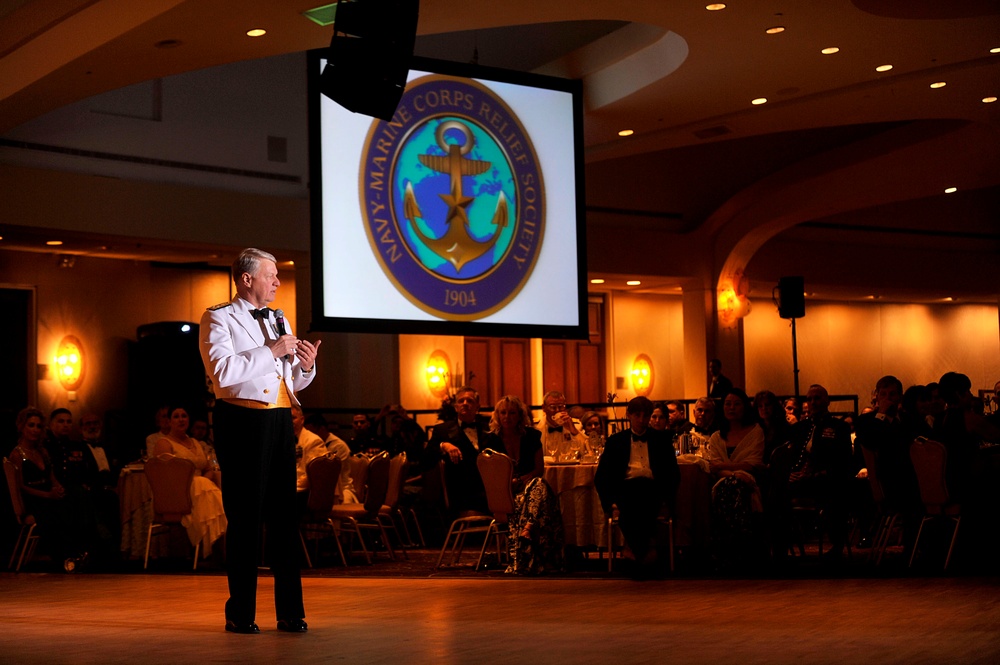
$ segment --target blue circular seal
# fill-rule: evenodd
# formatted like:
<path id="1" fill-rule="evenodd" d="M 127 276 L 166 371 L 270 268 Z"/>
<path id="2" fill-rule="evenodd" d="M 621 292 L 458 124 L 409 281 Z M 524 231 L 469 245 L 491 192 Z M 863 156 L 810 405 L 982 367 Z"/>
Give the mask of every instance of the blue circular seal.
<path id="1" fill-rule="evenodd" d="M 499 311 L 516 296 L 532 272 L 540 250 L 544 230 L 545 202 L 542 176 L 533 144 L 516 115 L 496 93 L 474 80 L 431 75 L 410 82 L 391 122 L 373 121 L 366 139 L 360 170 L 361 207 L 370 244 L 388 278 L 404 296 L 422 310 L 447 320 L 475 320 Z"/>

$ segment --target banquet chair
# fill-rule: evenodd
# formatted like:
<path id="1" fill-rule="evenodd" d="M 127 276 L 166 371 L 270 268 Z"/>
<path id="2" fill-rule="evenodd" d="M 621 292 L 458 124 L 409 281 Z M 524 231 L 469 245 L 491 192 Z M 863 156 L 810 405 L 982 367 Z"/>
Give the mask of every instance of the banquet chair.
<path id="1" fill-rule="evenodd" d="M 386 534 L 390 530 L 394 533 L 404 558 L 408 558 L 405 544 L 396 523 L 397 514 L 401 522 L 404 520 L 402 513 L 399 508 L 399 504 L 404 484 L 406 480 L 406 470 L 408 466 L 407 456 L 405 452 L 401 452 L 390 460 L 389 467 L 388 485 L 385 500 L 376 518 L 382 525 Z"/>
<path id="2" fill-rule="evenodd" d="M 309 489 L 306 510 L 300 519 L 299 532 L 307 567 L 312 568 L 313 564 L 309 554 L 306 539 L 307 535 L 314 536 L 316 555 L 318 560 L 320 538 L 325 534 L 331 535 L 336 545 L 341 560 L 346 568 L 347 563 L 339 538 L 330 515 L 336 499 L 336 491 L 342 465 L 341 460 L 332 452 L 309 461 L 306 468 Z"/>
<path id="3" fill-rule="evenodd" d="M 346 463 L 349 464 L 352 481 L 352 488 L 355 495 L 360 503 L 364 503 L 367 481 L 368 467 L 371 459 L 366 455 L 362 453 L 357 453 L 347 458 Z"/>
<path id="4" fill-rule="evenodd" d="M 468 535 L 477 533 L 488 534 L 490 530 L 490 526 L 494 519 L 492 514 L 475 511 L 463 511 L 451 522 L 434 568 L 436 570 L 440 568 L 446 552 L 450 551 L 453 556 L 451 566 L 457 566 Z M 438 466 L 442 497 L 446 513 L 450 511 L 450 505 L 445 474 L 445 463 L 442 459 Z"/>
<path id="5" fill-rule="evenodd" d="M 871 547 L 869 551 L 869 560 L 876 566 L 880 565 L 889 541 L 893 534 L 900 531 L 898 522 L 900 518 L 899 512 L 891 509 L 886 499 L 883 487 L 879 479 L 878 466 L 878 457 L 875 452 L 862 446 L 862 451 L 870 485 L 873 499 L 877 511 L 878 523 L 872 538 Z"/>
<path id="6" fill-rule="evenodd" d="M 909 568 L 913 565 L 925 524 L 930 521 L 940 518 L 955 523 L 944 565 L 944 571 L 948 568 L 961 522 L 961 506 L 950 499 L 946 482 L 947 450 L 942 443 L 919 436 L 910 447 L 910 456 L 917 478 L 921 500 L 925 508 L 925 514 L 921 521 L 909 563 Z"/>
<path id="7" fill-rule="evenodd" d="M 487 530 L 476 566 L 476 570 L 480 569 L 487 549 L 491 541 L 495 541 L 498 561 L 503 561 L 504 557 L 501 543 L 506 543 L 509 533 L 509 516 L 514 513 L 515 507 L 512 485 L 514 466 L 510 456 L 486 448 L 477 458 L 477 466 L 485 487 L 488 506 L 493 518 Z"/>
<path id="8" fill-rule="evenodd" d="M 152 536 L 168 533 L 171 527 L 181 526 L 182 520 L 191 514 L 192 510 L 191 486 L 195 475 L 195 466 L 191 461 L 163 453 L 146 461 L 144 471 L 151 490 L 154 514 L 148 530 L 144 559 L 144 569 L 148 568 L 149 551 Z M 195 544 L 193 570 L 197 570 L 200 542 Z"/>
<path id="9" fill-rule="evenodd" d="M 330 515 L 331 519 L 339 521 L 342 527 L 348 528 L 356 536 L 367 562 L 371 564 L 372 560 L 361 530 L 378 530 L 390 559 L 395 557 L 383 524 L 378 518 L 385 501 L 388 490 L 390 465 L 388 452 L 383 452 L 371 458 L 368 467 L 366 497 L 364 503 L 340 504 L 332 507 Z"/>
<path id="10" fill-rule="evenodd" d="M 4 470 L 9 491 L 14 514 L 19 526 L 19 533 L 9 561 L 8 569 L 12 568 L 18 573 L 25 561 L 30 561 L 34 554 L 40 536 L 34 533 L 37 524 L 34 516 L 27 514 L 20 486 L 17 469 L 11 461 L 5 457 L 3 461 Z M 15 568 L 15 558 L 17 563 Z"/>
<path id="11" fill-rule="evenodd" d="M 614 548 L 615 536 L 617 532 L 619 541 L 623 541 L 623 537 L 619 525 L 619 515 L 617 506 L 613 505 L 611 514 L 607 516 L 606 537 L 606 544 L 608 555 L 608 573 L 612 572 L 616 549 Z M 669 568 L 672 574 L 675 570 L 673 521 L 669 515 L 661 514 L 657 519 L 658 523 L 666 528 L 668 540 L 669 562 Z M 623 548 L 618 548 L 619 553 Z"/>

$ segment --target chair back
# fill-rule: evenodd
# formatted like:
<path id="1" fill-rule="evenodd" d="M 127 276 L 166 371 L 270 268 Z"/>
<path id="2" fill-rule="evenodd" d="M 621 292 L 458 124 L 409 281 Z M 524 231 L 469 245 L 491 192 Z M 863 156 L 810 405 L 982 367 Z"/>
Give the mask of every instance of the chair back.
<path id="1" fill-rule="evenodd" d="M 367 493 L 364 504 L 366 512 L 370 515 L 377 515 L 384 504 L 388 492 L 390 464 L 388 452 L 384 451 L 371 458 L 368 466 L 367 483 Z"/>
<path id="2" fill-rule="evenodd" d="M 195 475 L 195 465 L 191 461 L 171 455 L 160 455 L 151 458 L 146 462 L 144 471 L 152 492 L 154 520 L 158 522 L 180 522 L 182 518 L 190 514 L 192 510 L 191 486 Z"/>
<path id="3" fill-rule="evenodd" d="M 946 481 L 947 450 L 942 443 L 922 437 L 918 437 L 910 448 L 910 456 L 917 478 L 921 499 L 928 512 L 941 512 L 942 507 L 948 503 L 949 497 Z"/>
<path id="4" fill-rule="evenodd" d="M 491 449 L 485 449 L 477 458 L 477 466 L 485 487 L 488 506 L 497 521 L 503 523 L 508 522 L 508 516 L 515 511 L 512 484 L 514 465 L 510 457 Z"/>
<path id="5" fill-rule="evenodd" d="M 352 481 L 352 487 L 355 495 L 359 501 L 364 502 L 366 495 L 366 490 L 368 470 L 370 462 L 369 456 L 359 453 L 348 458 L 346 461 L 350 466 L 350 473 Z"/>
<path id="6" fill-rule="evenodd" d="M 867 477 L 869 481 L 872 493 L 873 499 L 876 505 L 881 507 L 885 500 L 885 496 L 883 488 L 878 478 L 877 461 L 877 454 L 861 445 L 864 460 L 867 471 Z"/>
<path id="7" fill-rule="evenodd" d="M 14 464 L 9 459 L 5 457 L 3 463 L 6 479 L 10 494 L 11 502 L 15 516 L 19 525 L 32 522 L 34 518 L 25 514 L 26 510 L 23 499 L 17 469 Z"/>
<path id="8" fill-rule="evenodd" d="M 407 456 L 405 452 L 401 452 L 390 460 L 387 492 L 384 504 L 394 509 L 398 504 L 406 478 Z"/>
<path id="9" fill-rule="evenodd" d="M 328 453 L 310 460 L 307 464 L 306 469 L 309 491 L 307 502 L 307 510 L 311 517 L 317 519 L 324 519 L 328 517 L 336 499 L 336 491 L 343 462 L 333 453 Z"/>

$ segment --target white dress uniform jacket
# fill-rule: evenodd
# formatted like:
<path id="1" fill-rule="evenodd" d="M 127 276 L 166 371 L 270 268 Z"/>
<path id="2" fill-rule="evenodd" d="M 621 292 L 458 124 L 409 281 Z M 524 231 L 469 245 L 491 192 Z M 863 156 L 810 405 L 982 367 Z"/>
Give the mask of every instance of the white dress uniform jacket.
<path id="1" fill-rule="evenodd" d="M 216 399 L 239 398 L 275 404 L 278 398 L 280 381 L 284 380 L 292 404 L 299 404 L 295 394 L 310 384 L 315 375 L 315 367 L 308 373 L 303 372 L 297 356 L 274 358 L 265 343 L 265 333 L 268 339 L 275 340 L 279 337 L 272 311 L 264 322 L 253 319 L 251 303 L 236 295 L 232 301 L 209 308 L 202 316 L 200 330 L 200 350 L 205 365 L 210 371 Z M 291 333 L 290 326 L 286 323 L 286 333 Z"/>

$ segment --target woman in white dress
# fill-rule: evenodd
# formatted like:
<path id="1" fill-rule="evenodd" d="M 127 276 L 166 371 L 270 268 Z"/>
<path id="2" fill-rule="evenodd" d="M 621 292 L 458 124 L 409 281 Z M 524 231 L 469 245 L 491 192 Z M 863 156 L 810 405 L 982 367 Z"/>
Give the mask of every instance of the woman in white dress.
<path id="1" fill-rule="evenodd" d="M 201 543 L 201 550 L 203 558 L 210 554 L 215 541 L 225 533 L 227 525 L 220 488 L 221 476 L 217 466 L 211 463 L 204 447 L 200 442 L 188 436 L 187 432 L 190 422 L 189 414 L 183 407 L 172 407 L 170 411 L 170 432 L 157 442 L 154 450 L 155 456 L 172 455 L 191 461 L 195 466 L 196 472 L 191 485 L 192 505 L 192 514 L 182 519 L 182 525 L 186 528 L 190 542 L 194 545 Z"/>

